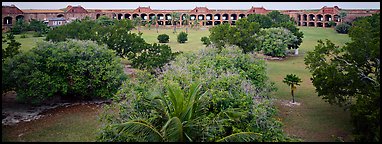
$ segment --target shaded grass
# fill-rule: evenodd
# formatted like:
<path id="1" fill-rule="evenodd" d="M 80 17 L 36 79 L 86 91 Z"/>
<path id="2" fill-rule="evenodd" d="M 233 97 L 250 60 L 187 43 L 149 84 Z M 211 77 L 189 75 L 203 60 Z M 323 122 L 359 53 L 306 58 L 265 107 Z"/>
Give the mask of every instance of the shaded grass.
<path id="1" fill-rule="evenodd" d="M 27 51 L 31 49 L 32 47 L 36 46 L 36 42 L 43 41 L 44 38 L 45 40 L 45 37 L 33 37 L 34 32 L 28 32 L 24 34 L 27 36 L 27 38 L 21 38 L 21 37 L 23 34 L 15 35 L 15 39 L 16 41 L 21 43 L 20 51 Z M 2 47 L 7 47 L 8 44 L 4 43 L 2 43 Z M 1 34 L 6 38 L 6 34 L 5 33 Z M 7 41 L 9 41 L 8 39 Z"/>
<path id="2" fill-rule="evenodd" d="M 301 103 L 301 106 L 291 107 L 293 108 L 286 107 L 279 104 L 278 105 L 283 122 L 285 126 L 284 130 L 289 134 L 301 138 L 306 141 L 334 141 L 333 134 L 335 137 L 342 136 L 346 141 L 350 141 L 351 135 L 350 113 L 337 106 L 333 106 L 318 97 L 314 87 L 310 79 L 311 73 L 305 68 L 304 59 L 306 52 L 314 50 L 314 47 L 318 44 L 316 40 L 323 39 L 329 39 L 336 44 L 342 46 L 351 39 L 346 35 L 336 33 L 333 29 L 299 27 L 304 33 L 304 37 L 303 42 L 300 47 L 300 56 L 290 57 L 283 61 L 267 61 L 268 69 L 268 73 L 271 80 L 275 82 L 275 85 L 279 90 L 273 94 L 275 98 L 283 100 L 291 100 L 292 98 L 290 91 L 290 87 L 281 82 L 285 76 L 292 73 L 300 77 L 303 81 L 300 86 L 297 86 L 297 90 L 295 93 L 295 100 Z"/>

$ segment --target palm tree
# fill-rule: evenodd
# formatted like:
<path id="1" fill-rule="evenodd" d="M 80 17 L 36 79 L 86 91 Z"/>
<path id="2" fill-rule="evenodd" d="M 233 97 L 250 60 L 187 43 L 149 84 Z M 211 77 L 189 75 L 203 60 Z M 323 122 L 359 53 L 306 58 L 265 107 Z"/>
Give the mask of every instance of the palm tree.
<path id="1" fill-rule="evenodd" d="M 184 26 L 186 24 L 187 25 L 186 28 L 186 33 L 188 33 L 188 28 L 190 19 L 190 15 L 189 14 L 185 14 L 183 18 L 185 19 L 182 21 Z"/>
<path id="2" fill-rule="evenodd" d="M 161 107 L 160 113 L 161 111 L 168 118 L 167 122 L 162 126 L 161 130 L 156 129 L 153 125 L 148 122 L 141 120 L 135 120 L 120 124 L 113 125 L 112 127 L 116 129 L 118 133 L 123 133 L 133 135 L 135 139 L 139 139 L 140 141 L 161 142 L 183 142 L 187 141 L 191 142 L 193 141 L 189 136 L 188 132 L 193 132 L 192 130 L 187 131 L 188 125 L 186 124 L 193 120 L 199 116 L 201 110 L 201 106 L 200 106 L 203 101 L 200 99 L 207 93 L 198 94 L 201 88 L 201 83 L 193 83 L 190 87 L 188 92 L 186 93 L 177 85 L 173 85 L 168 87 L 168 98 L 162 95 L 156 99 L 159 103 L 158 106 Z M 259 139 L 260 134 L 251 132 L 241 132 L 223 138 L 217 141 L 225 142 L 236 141 L 254 141 Z"/>
<path id="3" fill-rule="evenodd" d="M 197 29 L 199 25 L 199 21 L 200 23 L 199 19 L 195 19 L 194 21 L 194 25 L 197 31 Z"/>
<path id="4" fill-rule="evenodd" d="M 154 24 L 156 26 L 156 30 L 158 34 L 158 17 L 154 15 L 155 16 L 151 17 L 151 21 L 153 25 Z"/>
<path id="5" fill-rule="evenodd" d="M 298 83 L 302 82 L 300 78 L 293 74 L 289 74 L 288 76 L 287 74 L 283 81 L 283 83 L 285 83 L 289 86 L 291 86 L 291 92 L 293 99 L 293 103 L 295 102 L 294 97 L 294 92 L 296 89 L 296 85 L 301 85 Z"/>
<path id="6" fill-rule="evenodd" d="M 343 23 L 343 19 L 347 16 L 347 13 L 344 11 L 340 11 L 339 16 L 339 17 L 341 21 L 341 23 Z"/>
<path id="7" fill-rule="evenodd" d="M 140 34 L 140 26 L 142 22 L 142 18 L 138 16 L 139 17 L 135 17 L 133 20 L 135 26 L 138 26 L 138 31 Z"/>
<path id="8" fill-rule="evenodd" d="M 179 20 L 179 16 L 180 14 L 176 12 L 172 12 L 174 13 L 171 13 L 171 19 L 172 23 L 174 26 L 174 33 L 176 33 L 176 24 Z"/>

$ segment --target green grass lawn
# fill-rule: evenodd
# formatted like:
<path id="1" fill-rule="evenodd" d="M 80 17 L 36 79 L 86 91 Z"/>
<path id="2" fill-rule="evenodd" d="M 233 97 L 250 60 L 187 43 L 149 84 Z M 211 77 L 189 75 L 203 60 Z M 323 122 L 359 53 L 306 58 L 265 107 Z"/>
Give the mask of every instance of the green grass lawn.
<path id="1" fill-rule="evenodd" d="M 304 37 L 303 42 L 300 47 L 299 56 L 294 57 L 290 57 L 283 61 L 268 61 L 268 73 L 271 80 L 274 81 L 278 90 L 274 95 L 275 98 L 285 100 L 291 100 L 290 87 L 281 82 L 285 76 L 292 73 L 300 77 L 303 81 L 300 86 L 297 86 L 297 91 L 295 94 L 296 101 L 301 103 L 301 105 L 293 108 L 282 108 L 279 103 L 278 107 L 284 112 L 281 115 L 284 123 L 286 132 L 291 135 L 298 137 L 306 141 L 334 141 L 333 134 L 336 138 L 340 136 L 349 142 L 351 129 L 350 118 L 350 113 L 336 106 L 332 106 L 316 95 L 315 89 L 310 80 L 311 74 L 305 67 L 304 61 L 304 57 L 307 51 L 312 51 L 317 44 L 317 40 L 322 39 L 329 39 L 336 44 L 342 46 L 351 39 L 347 36 L 349 35 L 337 34 L 333 29 L 313 28 L 299 27 L 304 33 Z"/>
<path id="2" fill-rule="evenodd" d="M 350 114 L 344 111 L 340 108 L 336 106 L 332 106 L 324 101 L 315 93 L 315 89 L 310 80 L 311 74 L 305 67 L 304 61 L 304 57 L 308 51 L 312 51 L 317 44 L 317 40 L 322 39 L 329 39 L 336 44 L 343 45 L 351 39 L 346 35 L 338 34 L 332 29 L 299 27 L 304 33 L 304 38 L 299 50 L 300 56 L 290 57 L 282 61 L 267 61 L 268 69 L 268 73 L 271 81 L 275 82 L 278 91 L 274 93 L 274 98 L 281 100 L 291 100 L 290 89 L 286 84 L 282 83 L 283 78 L 288 74 L 292 73 L 302 78 L 302 85 L 298 86 L 295 94 L 297 102 L 302 103 L 298 107 L 286 108 L 278 104 L 280 111 L 280 116 L 285 126 L 284 130 L 290 135 L 303 139 L 305 141 L 334 141 L 333 135 L 336 137 L 342 136 L 346 141 L 350 140 L 349 134 L 351 133 Z M 71 114 L 66 117 L 59 118 L 62 124 L 54 123 L 40 128 L 32 134 L 28 135 L 25 139 L 38 140 L 76 141 L 94 141 L 95 136 L 98 125 L 97 120 L 93 118 L 84 119 L 84 118 L 75 114 Z M 149 43 L 158 43 L 157 36 L 164 33 L 170 35 L 170 42 L 167 44 L 175 51 L 194 52 L 204 47 L 199 39 L 203 36 L 209 36 L 209 30 L 189 30 L 188 41 L 183 44 L 179 44 L 176 40 L 176 36 L 181 31 L 186 31 L 177 27 L 177 34 L 173 34 L 173 29 L 160 29 L 158 34 L 154 27 L 150 30 L 142 28 L 143 38 Z M 20 35 L 16 35 L 16 40 L 22 43 L 22 50 L 25 51 L 35 46 L 35 41 L 41 41 L 43 37 L 38 38 L 28 35 L 28 38 L 20 38 Z M 88 135 L 81 135 L 74 131 L 88 132 Z M 56 139 L 51 139 L 51 137 L 61 137 Z"/>
<path id="3" fill-rule="evenodd" d="M 29 50 L 33 47 L 36 46 L 36 42 L 40 41 L 44 41 L 42 40 L 46 38 L 44 37 L 33 37 L 33 33 L 29 32 L 24 35 L 28 36 L 25 38 L 21 38 L 21 35 L 15 35 L 15 39 L 16 41 L 21 43 L 21 47 L 20 49 L 21 51 L 25 51 Z M 8 44 L 4 43 L 3 42 L 2 47 L 6 47 L 7 45 Z M 3 33 L 2 35 L 5 37 L 6 37 L 6 34 Z"/>

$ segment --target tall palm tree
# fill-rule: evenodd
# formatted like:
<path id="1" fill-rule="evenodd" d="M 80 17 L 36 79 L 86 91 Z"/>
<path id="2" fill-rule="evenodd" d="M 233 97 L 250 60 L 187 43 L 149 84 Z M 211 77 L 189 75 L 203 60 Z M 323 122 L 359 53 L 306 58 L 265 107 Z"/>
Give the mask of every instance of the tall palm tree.
<path id="1" fill-rule="evenodd" d="M 178 85 L 168 87 L 168 99 L 163 95 L 161 95 L 160 99 L 154 99 L 160 102 L 159 106 L 163 110 L 161 110 L 168 119 L 166 123 L 162 126 L 161 130 L 156 129 L 152 124 L 143 120 L 135 120 L 120 124 L 113 125 L 112 127 L 116 129 L 118 133 L 126 133 L 132 135 L 137 139 L 141 141 L 158 142 L 184 142 L 188 141 L 190 142 L 194 141 L 188 136 L 191 134 L 187 134 L 187 123 L 198 117 L 198 115 L 201 109 L 200 105 L 202 101 L 201 102 L 201 98 L 207 93 L 198 94 L 201 88 L 201 83 L 192 83 L 189 90 L 186 94 Z M 240 132 L 223 138 L 217 141 L 219 142 L 252 141 L 259 140 L 261 134 L 250 132 Z"/>
<path id="2" fill-rule="evenodd" d="M 154 15 L 155 16 L 151 17 L 152 25 L 153 23 L 156 27 L 157 34 L 158 32 L 158 17 Z"/>
<path id="3" fill-rule="evenodd" d="M 176 33 L 176 24 L 179 20 L 180 15 L 179 17 L 180 14 L 176 12 L 172 12 L 174 13 L 171 13 L 171 19 L 172 23 L 174 26 L 174 33 Z"/>
<path id="4" fill-rule="evenodd" d="M 343 19 L 347 16 L 347 13 L 344 11 L 340 11 L 339 16 L 339 17 L 341 21 L 341 23 L 343 23 Z"/>
<path id="5" fill-rule="evenodd" d="M 140 32 L 140 27 L 142 22 L 142 18 L 138 16 L 139 17 L 135 17 L 133 20 L 135 26 L 138 26 L 138 32 Z"/>
<path id="6" fill-rule="evenodd" d="M 183 18 L 185 19 L 182 21 L 184 26 L 186 24 L 187 25 L 186 28 L 186 33 L 188 33 L 188 28 L 190 24 L 189 25 L 190 19 L 190 15 L 189 14 L 185 14 Z"/>
<path id="7" fill-rule="evenodd" d="M 300 78 L 293 74 L 289 74 L 288 76 L 287 74 L 283 81 L 283 83 L 285 83 L 289 86 L 291 86 L 291 92 L 293 99 L 293 103 L 295 102 L 294 97 L 294 92 L 296 89 L 296 85 L 301 85 L 298 83 L 302 82 Z"/>
<path id="8" fill-rule="evenodd" d="M 199 25 L 200 20 L 199 19 L 195 19 L 194 21 L 194 25 L 196 29 L 196 31 Z"/>

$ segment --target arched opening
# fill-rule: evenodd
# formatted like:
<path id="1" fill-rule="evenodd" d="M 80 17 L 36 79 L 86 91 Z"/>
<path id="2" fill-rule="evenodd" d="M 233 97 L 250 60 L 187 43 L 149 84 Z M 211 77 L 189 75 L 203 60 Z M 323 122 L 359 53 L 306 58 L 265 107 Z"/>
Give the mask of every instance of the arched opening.
<path id="1" fill-rule="evenodd" d="M 219 14 L 215 14 L 214 16 L 214 20 L 221 20 L 221 15 Z M 220 25 L 220 22 L 219 23 Z"/>
<path id="2" fill-rule="evenodd" d="M 301 22 L 298 22 L 298 26 L 301 26 Z"/>
<path id="3" fill-rule="evenodd" d="M 225 23 L 229 24 L 229 21 L 223 21 L 222 24 L 227 24 Z"/>
<path id="4" fill-rule="evenodd" d="M 307 26 L 313 26 L 314 27 L 315 26 L 314 22 L 309 22 L 309 25 Z"/>
<path id="5" fill-rule="evenodd" d="M 117 16 L 114 12 L 112 15 L 113 20 L 114 19 L 118 18 L 117 17 Z"/>
<path id="6" fill-rule="evenodd" d="M 133 19 L 139 17 L 139 14 L 133 14 Z"/>
<path id="7" fill-rule="evenodd" d="M 155 14 L 151 13 L 153 14 L 149 14 L 149 18 L 150 20 L 154 18 L 155 16 Z"/>
<path id="8" fill-rule="evenodd" d="M 238 19 L 244 18 L 245 16 L 245 14 L 239 14 L 239 18 Z"/>
<path id="9" fill-rule="evenodd" d="M 60 14 L 56 16 L 59 17 L 57 18 L 64 17 L 64 15 L 62 14 Z"/>
<path id="10" fill-rule="evenodd" d="M 318 21 L 323 21 L 323 16 L 320 14 L 318 14 L 317 17 Z"/>
<path id="11" fill-rule="evenodd" d="M 309 21 L 315 21 L 315 16 L 313 14 L 309 14 Z"/>
<path id="12" fill-rule="evenodd" d="M 302 22 L 302 26 L 307 26 L 307 22 Z"/>
<path id="13" fill-rule="evenodd" d="M 216 21 L 215 20 L 214 25 L 218 25 L 221 24 L 220 21 Z"/>
<path id="14" fill-rule="evenodd" d="M 305 14 L 303 14 L 303 21 L 307 21 L 307 15 Z"/>
<path id="15" fill-rule="evenodd" d="M 237 20 L 237 15 L 235 14 L 231 14 L 231 20 Z"/>
<path id="16" fill-rule="evenodd" d="M 320 22 L 318 22 L 317 25 L 317 27 L 323 27 L 323 24 Z"/>
<path id="17" fill-rule="evenodd" d="M 324 25 L 326 27 L 330 27 L 329 23 L 327 22 L 325 22 Z"/>
<path id="18" fill-rule="evenodd" d="M 142 21 L 143 20 L 148 20 L 147 14 L 143 14 L 145 13 L 141 14 Z"/>
<path id="19" fill-rule="evenodd" d="M 172 19 L 171 14 L 165 14 L 165 20 L 171 20 Z"/>
<path id="20" fill-rule="evenodd" d="M 212 14 L 207 14 L 206 16 L 206 20 L 212 20 L 212 16 L 213 18 Z"/>
<path id="21" fill-rule="evenodd" d="M 123 18 L 123 14 L 118 14 L 117 18 L 119 19 L 117 20 L 121 20 Z"/>
<path id="22" fill-rule="evenodd" d="M 207 21 L 206 24 L 207 26 L 212 25 L 212 21 Z"/>
<path id="23" fill-rule="evenodd" d="M 325 15 L 325 21 L 332 21 L 332 16 L 330 15 Z"/>
<path id="24" fill-rule="evenodd" d="M 231 21 L 231 25 L 235 25 L 235 22 L 237 21 Z"/>
<path id="25" fill-rule="evenodd" d="M 162 14 L 157 14 L 158 20 L 159 21 L 163 20 L 164 19 L 164 15 Z M 159 24 L 159 23 L 158 22 L 158 24 Z"/>
<path id="26" fill-rule="evenodd" d="M 131 15 L 132 14 L 125 14 L 124 17 L 126 19 L 130 19 Z"/>
<path id="27" fill-rule="evenodd" d="M 204 20 L 204 15 L 198 15 L 198 20 Z"/>
<path id="28" fill-rule="evenodd" d="M 333 21 L 334 20 L 336 22 L 340 22 L 339 17 L 338 15 L 334 15 Z"/>
<path id="29" fill-rule="evenodd" d="M 196 15 L 190 15 L 190 19 L 193 20 L 195 20 L 196 19 Z"/>
<path id="30" fill-rule="evenodd" d="M 222 17 L 223 20 L 228 20 L 229 16 L 228 14 L 223 14 Z"/>
<path id="31" fill-rule="evenodd" d="M 300 21 L 301 21 L 301 15 L 299 13 L 297 16 L 297 20 Z M 300 26 L 300 23 L 299 24 Z"/>
<path id="32" fill-rule="evenodd" d="M 24 16 L 23 15 L 20 15 L 16 16 L 16 21 L 22 20 L 23 21 L 24 20 Z"/>
<path id="33" fill-rule="evenodd" d="M 4 17 L 3 22 L 4 25 L 12 25 L 12 17 Z"/>
<path id="34" fill-rule="evenodd" d="M 97 20 L 100 16 L 100 14 L 96 14 L 96 18 Z"/>

